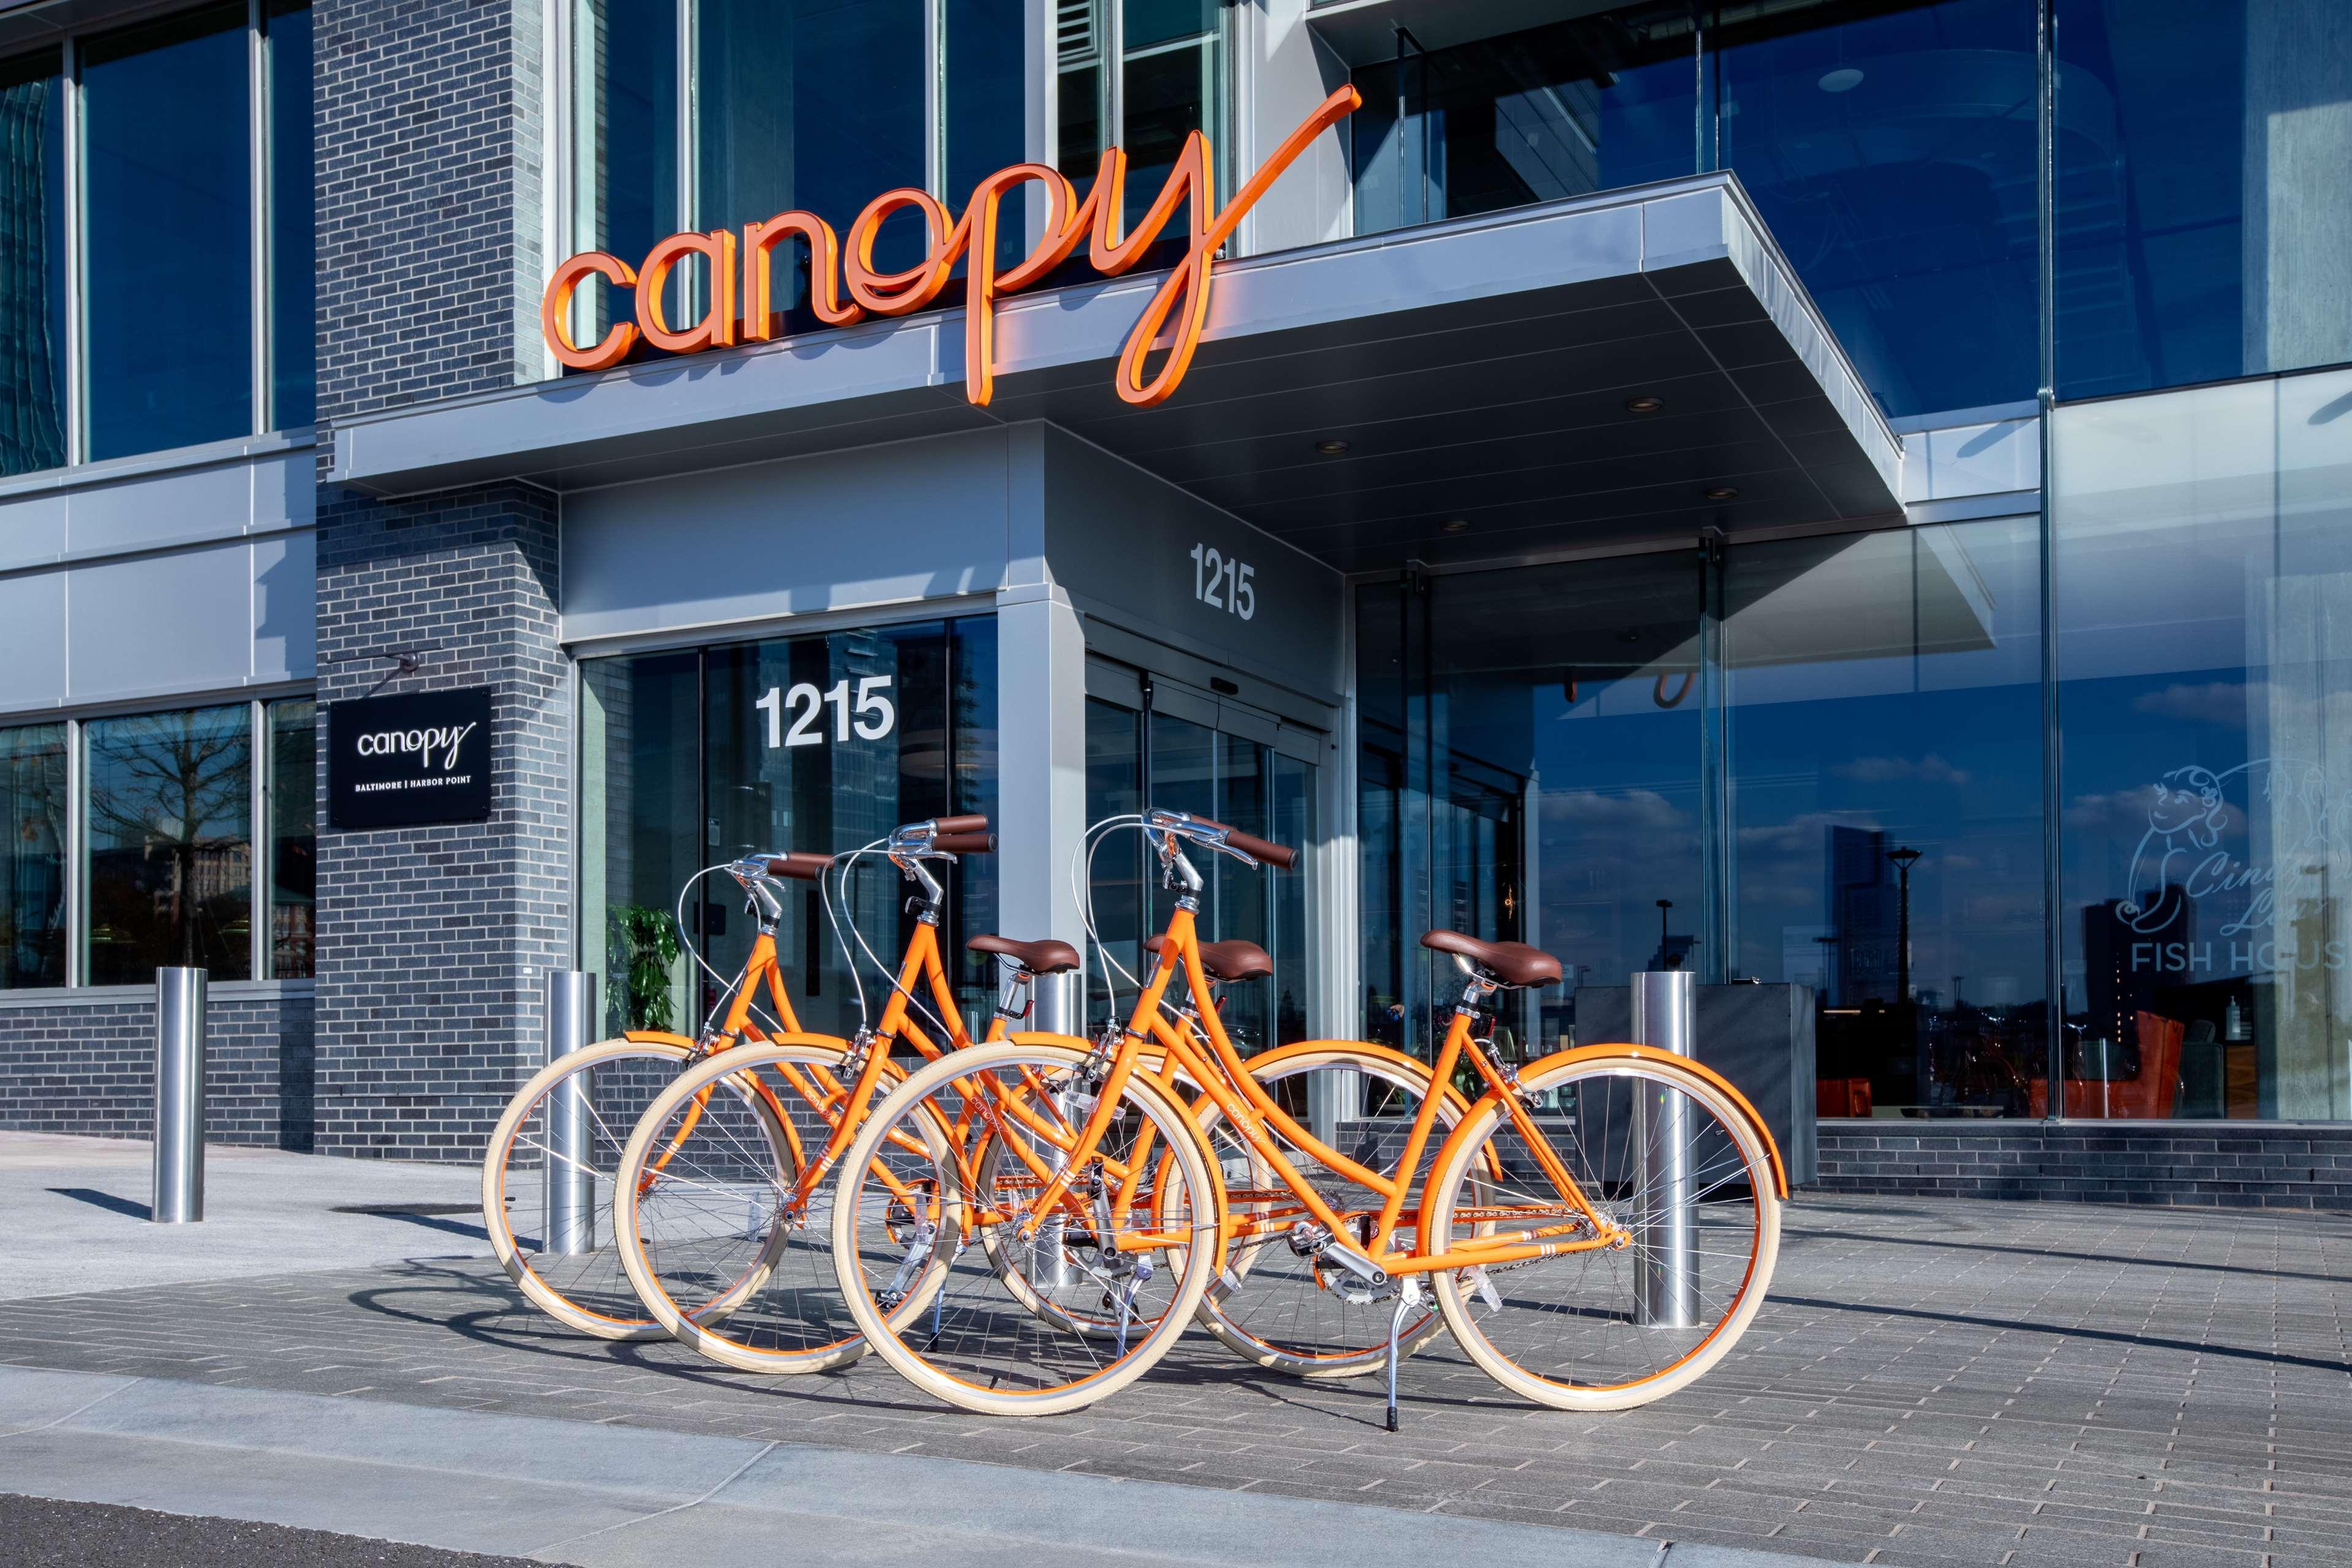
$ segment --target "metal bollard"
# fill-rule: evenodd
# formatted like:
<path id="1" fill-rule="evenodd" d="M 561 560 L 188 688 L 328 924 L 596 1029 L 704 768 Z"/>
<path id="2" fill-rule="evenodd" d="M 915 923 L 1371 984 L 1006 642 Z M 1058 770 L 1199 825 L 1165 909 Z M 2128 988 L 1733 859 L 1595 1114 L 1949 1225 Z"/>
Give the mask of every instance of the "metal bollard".
<path id="1" fill-rule="evenodd" d="M 1079 971 L 1034 977 L 1031 1027 L 1042 1032 L 1084 1037 L 1084 975 Z M 1049 1289 L 1066 1288 L 1076 1282 L 1078 1271 L 1074 1268 L 1066 1247 L 1068 1221 L 1066 1214 L 1058 1211 L 1042 1221 L 1031 1242 L 1030 1282 Z M 1054 1097 L 1057 1114 L 1073 1126 L 1084 1120 L 1085 1110 L 1066 1092 Z M 1060 1149 L 1040 1150 L 1050 1168 L 1058 1171 L 1067 1161 Z"/>
<path id="2" fill-rule="evenodd" d="M 207 971 L 202 968 L 163 967 L 157 969 L 154 1159 L 151 1221 L 171 1225 L 203 1220 L 205 1103 L 205 1017 Z"/>
<path id="3" fill-rule="evenodd" d="M 549 1097 L 546 1111 L 548 1150 L 541 1251 L 552 1256 L 572 1256 L 596 1251 L 595 1201 L 592 1110 L 584 1073 L 569 1075 Z M 551 1063 L 591 1043 L 595 1005 L 595 976 L 585 972 L 549 971 L 546 979 L 547 1058 Z"/>
<path id="4" fill-rule="evenodd" d="M 1687 1328 L 1697 1323 L 1699 1284 L 1696 1247 L 1689 1102 L 1680 1094 L 1637 1083 L 1634 1089 L 1635 1190 L 1645 1195 L 1642 1211 L 1636 1215 L 1636 1322 L 1645 1326 Z M 1636 1043 L 1683 1057 L 1694 1055 L 1695 976 L 1687 970 L 1640 972 L 1632 976 L 1632 1031 Z"/>

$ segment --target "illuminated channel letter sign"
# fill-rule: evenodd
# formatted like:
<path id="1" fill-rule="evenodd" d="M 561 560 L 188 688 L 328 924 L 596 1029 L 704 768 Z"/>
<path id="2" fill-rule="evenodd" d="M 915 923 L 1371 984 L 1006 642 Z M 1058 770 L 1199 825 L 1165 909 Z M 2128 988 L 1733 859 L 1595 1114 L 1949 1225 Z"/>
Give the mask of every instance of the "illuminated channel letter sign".
<path id="1" fill-rule="evenodd" d="M 556 268 L 542 299 L 542 334 L 560 363 L 578 370 L 600 370 L 621 363 L 640 341 L 679 355 L 773 338 L 779 320 L 771 288 L 777 250 L 796 242 L 809 248 L 811 308 L 828 327 L 919 311 L 939 298 L 959 257 L 966 258 L 966 392 L 971 403 L 985 406 L 993 394 L 995 301 L 1048 276 L 1087 240 L 1089 264 L 1108 277 L 1134 267 L 1188 197 L 1192 232 L 1188 254 L 1159 289 L 1124 345 L 1115 379 L 1118 396 L 1135 405 L 1151 405 L 1171 395 L 1185 374 L 1207 320 L 1215 253 L 1276 179 L 1327 129 L 1361 104 L 1355 88 L 1343 86 L 1295 129 L 1226 207 L 1216 208 L 1210 145 L 1201 132 L 1192 132 L 1163 189 L 1133 230 L 1122 235 L 1126 153 L 1110 148 L 1084 202 L 1060 171 L 1040 163 L 1015 164 L 981 180 L 961 216 L 950 226 L 942 205 L 926 191 L 902 187 L 877 196 L 850 225 L 845 249 L 823 218 L 794 210 L 741 228 L 675 234 L 658 242 L 637 268 L 604 251 L 577 254 Z M 1045 186 L 1048 214 L 1041 243 L 1017 265 L 999 272 L 996 251 L 1000 205 L 1006 195 L 1032 180 Z M 567 327 L 576 289 L 593 276 L 634 293 L 635 321 L 617 322 L 592 347 L 575 346 Z M 876 272 L 871 255 L 882 222 L 908 207 L 921 213 L 929 237 L 925 260 L 905 272 Z M 698 321 L 675 328 L 664 317 L 665 283 L 679 263 L 691 255 L 706 259 L 711 304 Z M 1156 373 L 1146 375 L 1146 358 L 1173 317 L 1173 339 Z"/>

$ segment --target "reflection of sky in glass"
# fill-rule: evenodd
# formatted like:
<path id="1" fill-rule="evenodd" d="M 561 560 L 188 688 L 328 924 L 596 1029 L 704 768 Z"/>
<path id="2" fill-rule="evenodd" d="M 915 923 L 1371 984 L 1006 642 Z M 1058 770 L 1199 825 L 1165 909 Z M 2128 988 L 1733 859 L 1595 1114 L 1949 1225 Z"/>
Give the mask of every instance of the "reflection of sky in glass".
<path id="1" fill-rule="evenodd" d="M 99 459 L 244 435 L 252 429 L 253 391 L 246 8 L 213 8 L 92 42 L 85 47 L 82 75 L 89 384 L 89 457 Z M 168 347 L 156 339 L 156 310 L 170 301 Z"/>

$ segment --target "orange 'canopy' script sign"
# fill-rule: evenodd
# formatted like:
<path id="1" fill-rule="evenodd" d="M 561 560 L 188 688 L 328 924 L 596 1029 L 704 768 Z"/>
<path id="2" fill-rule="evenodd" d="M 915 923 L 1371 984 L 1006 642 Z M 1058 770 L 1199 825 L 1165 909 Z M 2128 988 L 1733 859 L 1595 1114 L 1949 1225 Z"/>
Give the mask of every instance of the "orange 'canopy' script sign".
<path id="1" fill-rule="evenodd" d="M 1160 286 L 1124 345 L 1115 383 L 1119 397 L 1139 406 L 1160 403 L 1181 383 L 1206 323 L 1215 253 L 1271 184 L 1322 132 L 1361 104 L 1353 86 L 1339 89 L 1290 133 L 1227 206 L 1216 208 L 1210 144 L 1199 131 L 1192 132 L 1165 185 L 1134 229 L 1122 235 L 1127 155 L 1118 147 L 1105 152 L 1095 184 L 1082 204 L 1066 176 L 1044 163 L 1018 163 L 982 179 L 961 217 L 950 225 L 941 203 L 925 191 L 902 188 L 877 196 L 850 226 L 845 249 L 828 223 L 806 211 L 789 211 L 742 228 L 675 234 L 658 242 L 637 268 L 604 251 L 577 254 L 556 268 L 542 299 L 542 333 L 559 361 L 574 369 L 597 371 L 623 362 L 641 339 L 657 349 L 682 354 L 774 337 L 778 320 L 771 291 L 775 252 L 792 241 L 808 246 L 811 309 L 828 326 L 918 311 L 939 298 L 959 257 L 965 258 L 967 396 L 976 405 L 989 403 L 993 390 L 995 301 L 1051 274 L 1087 239 L 1093 268 L 1113 277 L 1132 268 L 1189 196 L 1192 232 L 1188 253 Z M 1045 185 L 1048 210 L 1042 240 L 1021 262 L 1000 272 L 996 262 L 1000 206 L 1006 195 L 1032 180 Z M 635 321 L 616 322 L 590 348 L 575 346 L 567 329 L 574 293 L 591 276 L 634 293 Z M 876 272 L 871 256 L 879 228 L 887 217 L 907 207 L 921 213 L 929 235 L 925 259 L 906 272 Z M 678 263 L 691 255 L 705 258 L 711 305 L 697 323 L 673 328 L 664 315 L 665 284 Z M 1174 338 L 1157 372 L 1146 377 L 1146 356 L 1174 318 Z"/>

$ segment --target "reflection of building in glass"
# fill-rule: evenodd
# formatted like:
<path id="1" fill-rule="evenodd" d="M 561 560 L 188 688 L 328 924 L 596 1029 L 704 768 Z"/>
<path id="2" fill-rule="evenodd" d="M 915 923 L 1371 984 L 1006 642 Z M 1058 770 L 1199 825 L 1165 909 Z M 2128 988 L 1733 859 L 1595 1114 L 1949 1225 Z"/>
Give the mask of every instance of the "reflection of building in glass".
<path id="1" fill-rule="evenodd" d="M 1827 828 L 1827 906 L 1833 933 L 1832 978 L 1837 1006 L 1858 1007 L 1867 1001 L 1896 1002 L 1898 909 L 1895 879 L 1886 854 L 1886 835 L 1881 831 L 1832 825 Z"/>
<path id="2" fill-rule="evenodd" d="M 2164 1016 L 2173 1010 L 2159 1005 L 2158 989 L 2189 984 L 2191 951 L 2196 932 L 2196 903 L 2175 883 L 2158 892 L 2144 892 L 2132 900 L 2108 900 L 2082 910 L 2087 1011 L 2084 1037 L 2128 1046 L 2137 1039 L 2136 1015 L 2144 1012 Z"/>

